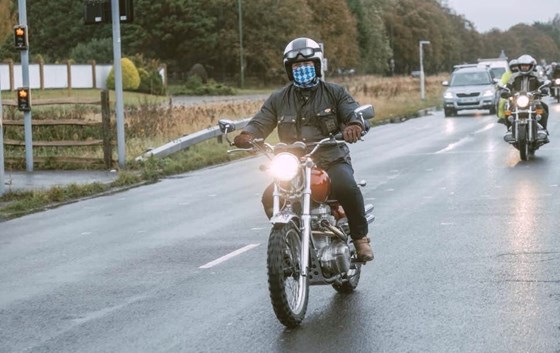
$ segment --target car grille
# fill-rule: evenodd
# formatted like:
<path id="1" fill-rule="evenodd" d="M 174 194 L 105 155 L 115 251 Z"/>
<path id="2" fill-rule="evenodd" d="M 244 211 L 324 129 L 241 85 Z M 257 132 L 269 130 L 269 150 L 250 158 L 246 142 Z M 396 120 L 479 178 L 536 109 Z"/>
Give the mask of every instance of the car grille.
<path id="1" fill-rule="evenodd" d="M 480 94 L 480 92 L 476 92 L 474 93 L 467 93 L 469 94 L 463 93 L 456 93 L 457 97 L 463 98 L 468 97 L 478 97 Z"/>

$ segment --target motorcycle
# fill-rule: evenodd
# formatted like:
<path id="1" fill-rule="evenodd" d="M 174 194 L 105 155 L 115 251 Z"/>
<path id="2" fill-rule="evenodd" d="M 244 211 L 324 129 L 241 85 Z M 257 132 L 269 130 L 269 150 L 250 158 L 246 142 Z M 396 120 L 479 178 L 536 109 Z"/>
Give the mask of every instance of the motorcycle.
<path id="1" fill-rule="evenodd" d="M 551 81 L 551 87 L 550 85 L 552 95 L 560 104 L 560 75 L 557 75 L 557 78 L 553 78 Z"/>
<path id="2" fill-rule="evenodd" d="M 546 95 L 545 88 L 550 86 L 551 82 L 548 80 L 535 91 L 529 92 L 520 91 L 512 94 L 511 90 L 506 87 L 501 87 L 502 91 L 501 96 L 503 98 L 508 99 L 505 106 L 505 116 L 511 123 L 511 131 L 504 136 L 504 140 L 512 145 L 519 150 L 521 160 L 527 161 L 541 145 L 548 143 L 548 134 L 539 123 L 544 113 L 544 108 L 541 102 L 542 96 Z"/>
<path id="3" fill-rule="evenodd" d="M 337 292 L 350 293 L 358 286 L 362 267 L 365 263 L 359 261 L 351 236 L 347 218 L 344 210 L 337 200 L 330 199 L 330 179 L 327 173 L 314 163 L 313 156 L 320 148 L 344 143 L 341 134 L 331 136 L 314 143 L 295 142 L 291 144 L 279 143 L 273 146 L 260 139 L 253 139 L 251 149 L 239 148 L 228 150 L 228 153 L 243 151 L 265 154 L 269 160 L 268 166 L 261 166 L 261 170 L 268 170 L 274 179 L 272 227 L 268 240 L 267 261 L 267 270 L 270 299 L 277 319 L 285 326 L 291 328 L 298 326 L 304 319 L 308 305 L 310 285 L 331 285 Z M 364 123 L 375 115 L 372 105 L 358 107 L 354 112 Z M 228 120 L 219 120 L 219 127 L 227 142 L 232 146 L 227 134 L 235 130 L 235 122 Z M 374 222 L 373 205 L 367 203 L 365 207 L 368 224 Z M 367 184 L 363 181 L 357 184 L 363 187 Z"/>

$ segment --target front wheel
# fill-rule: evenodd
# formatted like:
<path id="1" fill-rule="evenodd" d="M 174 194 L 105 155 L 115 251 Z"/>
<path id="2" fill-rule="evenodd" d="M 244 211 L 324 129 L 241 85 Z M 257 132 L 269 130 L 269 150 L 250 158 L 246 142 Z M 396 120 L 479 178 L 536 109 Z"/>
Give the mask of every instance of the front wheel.
<path id="1" fill-rule="evenodd" d="M 444 108 L 444 116 L 446 117 L 450 117 L 455 115 L 456 113 L 455 109 L 451 108 Z"/>
<path id="2" fill-rule="evenodd" d="M 308 277 L 302 275 L 301 262 L 302 236 L 300 231 L 296 225 L 292 223 L 275 226 L 272 230 L 269 238 L 267 259 L 268 279 L 270 297 L 274 311 L 279 321 L 287 327 L 294 327 L 300 324 L 304 317 L 307 309 L 309 290 L 309 284 Z"/>
<path id="3" fill-rule="evenodd" d="M 520 154 L 520 159 L 524 161 L 527 161 L 531 153 L 530 152 L 531 150 L 529 146 L 529 142 L 527 140 L 527 129 L 524 127 L 520 129 L 517 129 L 516 134 L 517 132 L 517 143 Z"/>

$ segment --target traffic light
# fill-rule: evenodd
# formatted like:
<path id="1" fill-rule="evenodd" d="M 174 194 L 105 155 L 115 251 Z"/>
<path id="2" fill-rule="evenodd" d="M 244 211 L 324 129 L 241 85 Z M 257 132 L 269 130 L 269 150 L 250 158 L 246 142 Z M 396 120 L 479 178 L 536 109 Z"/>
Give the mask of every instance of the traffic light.
<path id="1" fill-rule="evenodd" d="M 28 40 L 27 27 L 25 26 L 18 25 L 14 27 L 15 49 L 22 50 L 27 50 L 28 48 Z"/>
<path id="2" fill-rule="evenodd" d="M 111 0 L 84 0 L 84 22 L 86 25 L 107 23 L 108 24 L 112 24 L 112 5 Z M 132 23 L 134 18 L 133 0 L 119 0 L 119 17 L 121 23 Z"/>
<path id="3" fill-rule="evenodd" d="M 23 111 L 30 111 L 31 109 L 31 104 L 30 89 L 27 87 L 21 87 L 16 90 L 17 96 L 17 102 L 18 110 Z"/>

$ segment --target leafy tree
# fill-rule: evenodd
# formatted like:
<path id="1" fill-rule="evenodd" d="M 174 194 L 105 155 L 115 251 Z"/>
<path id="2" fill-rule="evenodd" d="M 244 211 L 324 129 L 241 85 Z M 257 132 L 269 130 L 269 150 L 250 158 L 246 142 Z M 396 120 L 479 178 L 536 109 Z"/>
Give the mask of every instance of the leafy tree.
<path id="1" fill-rule="evenodd" d="M 369 74 L 373 73 L 382 74 L 388 71 L 388 61 L 393 55 L 382 18 L 382 3 L 380 2 L 361 0 L 348 0 L 349 8 L 357 19 L 358 41 L 360 52 L 360 59 L 362 71 Z"/>
<path id="2" fill-rule="evenodd" d="M 307 4 L 311 10 L 312 14 L 311 26 L 318 31 L 318 41 L 324 42 L 325 48 L 325 55 L 328 60 L 330 71 L 344 67 L 356 67 L 360 62 L 360 51 L 358 45 L 358 39 L 357 22 L 350 11 L 346 1 L 314 0 L 307 0 Z"/>
<path id="3" fill-rule="evenodd" d="M 80 63 L 84 63 L 89 61 L 94 60 L 99 63 L 109 63 L 113 61 L 113 43 L 112 38 L 104 38 L 100 39 L 94 38 L 88 42 L 84 43 L 80 43 L 75 47 L 71 51 L 69 55 L 74 61 Z"/>

